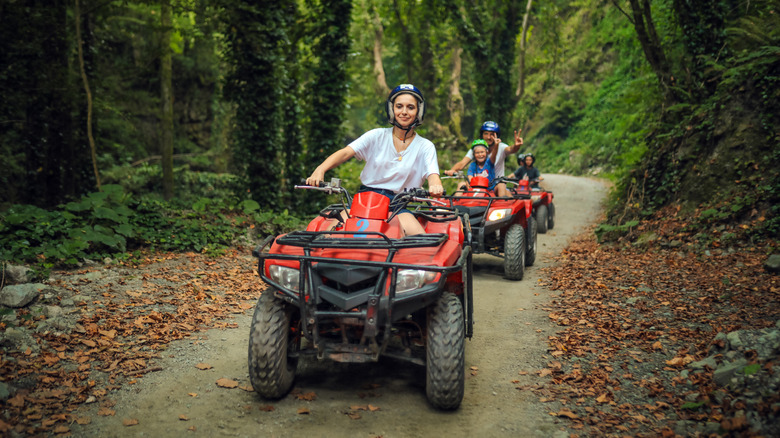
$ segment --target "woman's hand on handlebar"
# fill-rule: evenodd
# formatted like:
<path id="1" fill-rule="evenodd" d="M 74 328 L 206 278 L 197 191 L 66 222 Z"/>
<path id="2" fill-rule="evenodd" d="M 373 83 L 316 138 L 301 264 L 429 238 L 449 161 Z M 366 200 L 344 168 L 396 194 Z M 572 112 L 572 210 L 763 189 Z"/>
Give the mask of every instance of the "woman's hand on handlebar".
<path id="1" fill-rule="evenodd" d="M 444 193 L 444 189 L 442 185 L 434 184 L 433 185 L 429 185 L 429 191 L 430 195 L 435 197 L 440 196 Z"/>
<path id="2" fill-rule="evenodd" d="M 324 181 L 324 172 L 322 171 L 318 168 L 306 179 L 306 184 L 316 187 L 320 187 L 320 183 Z"/>

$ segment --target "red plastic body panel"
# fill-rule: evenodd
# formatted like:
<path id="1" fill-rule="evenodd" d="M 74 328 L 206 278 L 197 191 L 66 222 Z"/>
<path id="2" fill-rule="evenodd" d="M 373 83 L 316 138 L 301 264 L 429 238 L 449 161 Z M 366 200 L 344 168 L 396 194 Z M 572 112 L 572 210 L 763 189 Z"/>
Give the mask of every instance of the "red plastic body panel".
<path id="1" fill-rule="evenodd" d="M 385 196 L 374 192 L 369 191 L 365 192 L 360 192 L 353 198 L 351 208 L 351 215 L 359 218 L 372 219 L 377 219 L 382 220 L 387 219 L 388 215 L 390 200 Z"/>
<path id="2" fill-rule="evenodd" d="M 475 176 L 470 179 L 470 183 L 469 183 L 472 188 L 481 188 L 486 189 L 490 186 L 490 182 L 486 177 L 480 176 Z"/>

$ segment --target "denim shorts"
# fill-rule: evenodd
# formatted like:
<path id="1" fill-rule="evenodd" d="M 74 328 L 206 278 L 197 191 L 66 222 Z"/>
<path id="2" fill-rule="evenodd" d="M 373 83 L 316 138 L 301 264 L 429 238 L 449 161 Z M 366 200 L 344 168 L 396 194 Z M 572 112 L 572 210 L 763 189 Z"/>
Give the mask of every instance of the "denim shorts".
<path id="1" fill-rule="evenodd" d="M 358 191 L 358 193 L 370 191 L 380 194 L 388 198 L 392 202 L 396 194 L 396 193 L 391 190 L 387 189 L 376 188 L 370 187 L 363 185 L 361 185 Z M 405 208 L 401 209 L 396 208 L 390 212 L 405 213 L 411 213 L 411 211 Z"/>

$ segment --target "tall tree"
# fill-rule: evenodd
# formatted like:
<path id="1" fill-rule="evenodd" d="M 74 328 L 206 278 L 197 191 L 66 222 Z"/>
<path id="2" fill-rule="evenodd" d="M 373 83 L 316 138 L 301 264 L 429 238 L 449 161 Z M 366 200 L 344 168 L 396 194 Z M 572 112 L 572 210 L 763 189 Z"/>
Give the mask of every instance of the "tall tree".
<path id="1" fill-rule="evenodd" d="M 173 159 L 173 146 L 174 134 L 173 117 L 172 62 L 171 46 L 172 16 L 171 0 L 161 0 L 160 29 L 160 94 L 161 104 L 160 127 L 160 149 L 163 180 L 163 197 L 167 200 L 172 199 L 174 190 Z"/>
<path id="2" fill-rule="evenodd" d="M 524 14 L 523 14 L 521 35 L 519 51 L 518 70 L 519 78 L 516 92 L 516 96 L 521 97 L 524 95 L 525 89 L 525 80 L 526 70 L 525 66 L 526 50 L 527 37 L 529 29 L 529 20 L 532 4 L 532 0 L 528 0 Z"/>
<path id="3" fill-rule="evenodd" d="M 388 95 L 391 90 L 387 82 L 383 61 L 383 48 L 384 30 L 381 18 L 375 5 L 370 4 L 373 32 L 373 48 L 372 52 L 373 60 L 373 72 L 375 80 L 375 87 L 377 94 L 381 96 Z"/>
<path id="4" fill-rule="evenodd" d="M 520 31 L 520 7 L 518 1 L 503 2 L 498 0 L 478 2 L 455 0 L 450 0 L 448 9 L 463 41 L 463 47 L 473 61 L 478 72 L 475 76 L 476 89 L 480 91 L 476 96 L 482 118 L 504 122 L 508 121 L 517 102 L 512 81 L 512 70 L 515 57 L 515 42 Z"/>

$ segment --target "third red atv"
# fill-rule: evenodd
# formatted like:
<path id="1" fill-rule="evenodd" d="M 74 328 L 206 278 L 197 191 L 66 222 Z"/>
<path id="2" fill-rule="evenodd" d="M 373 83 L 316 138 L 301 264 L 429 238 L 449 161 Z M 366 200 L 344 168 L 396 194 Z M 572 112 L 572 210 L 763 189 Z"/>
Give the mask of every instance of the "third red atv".
<path id="1" fill-rule="evenodd" d="M 486 177 L 472 177 L 469 184 L 472 189 L 458 191 L 452 196 L 447 197 L 455 208 L 460 212 L 468 215 L 472 236 L 471 245 L 474 253 L 487 253 L 504 259 L 504 276 L 511 280 L 521 280 L 524 275 L 525 266 L 532 266 L 536 258 L 537 246 L 537 223 L 533 213 L 532 196 L 519 194 L 512 197 L 497 197 L 494 191 L 488 189 L 490 184 Z M 516 183 L 516 181 L 500 177 L 495 182 L 503 182 Z"/>
<path id="2" fill-rule="evenodd" d="M 553 193 L 537 185 L 542 178 L 533 181 L 523 180 L 507 180 L 510 181 L 516 181 L 517 185 L 512 192 L 522 196 L 530 196 L 532 200 L 534 208 L 534 215 L 537 221 L 537 227 L 538 233 L 544 234 L 549 229 L 554 229 L 555 208 L 553 202 Z"/>

